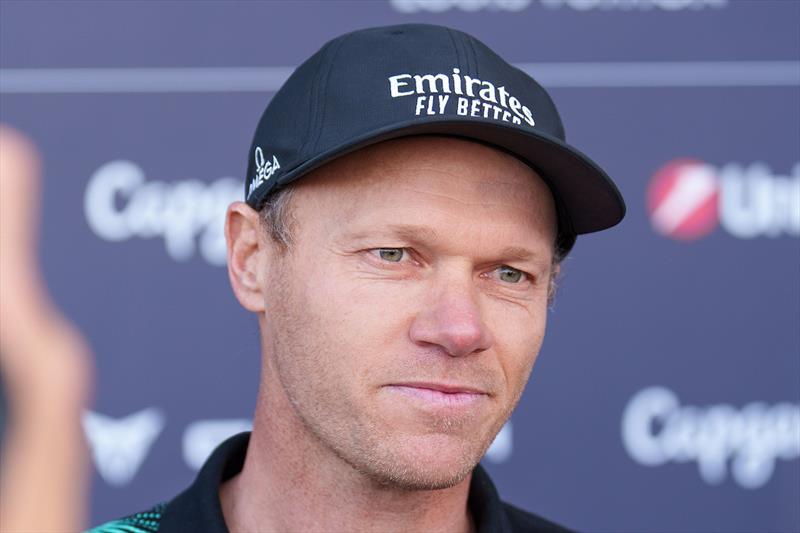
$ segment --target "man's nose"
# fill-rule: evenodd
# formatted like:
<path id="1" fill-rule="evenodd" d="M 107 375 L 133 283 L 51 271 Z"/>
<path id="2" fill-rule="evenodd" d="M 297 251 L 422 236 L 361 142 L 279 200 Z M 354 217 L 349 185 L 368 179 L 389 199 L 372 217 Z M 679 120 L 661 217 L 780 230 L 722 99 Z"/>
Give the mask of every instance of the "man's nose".
<path id="1" fill-rule="evenodd" d="M 449 356 L 458 357 L 487 350 L 493 345 L 493 338 L 489 329 L 483 320 L 477 297 L 476 291 L 466 283 L 448 283 L 433 288 L 423 300 L 422 309 L 414 319 L 410 329 L 410 337 L 413 342 L 420 345 L 433 345 L 441 347 Z"/>

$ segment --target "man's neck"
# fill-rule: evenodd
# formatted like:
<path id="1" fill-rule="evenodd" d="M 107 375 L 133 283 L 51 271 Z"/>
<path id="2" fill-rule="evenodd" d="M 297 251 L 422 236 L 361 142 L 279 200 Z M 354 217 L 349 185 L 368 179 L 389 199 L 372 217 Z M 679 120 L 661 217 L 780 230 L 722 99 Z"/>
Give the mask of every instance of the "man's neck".
<path id="1" fill-rule="evenodd" d="M 384 486 L 360 473 L 336 456 L 308 432 L 295 416 L 286 416 L 293 412 L 284 395 L 268 395 L 263 392 L 281 385 L 274 383 L 262 387 L 243 469 L 239 474 L 221 486 L 220 495 L 223 512 L 227 526 L 232 531 L 432 531 L 464 532 L 474 531 L 467 507 L 470 477 L 452 488 L 429 491 L 412 491 Z"/>

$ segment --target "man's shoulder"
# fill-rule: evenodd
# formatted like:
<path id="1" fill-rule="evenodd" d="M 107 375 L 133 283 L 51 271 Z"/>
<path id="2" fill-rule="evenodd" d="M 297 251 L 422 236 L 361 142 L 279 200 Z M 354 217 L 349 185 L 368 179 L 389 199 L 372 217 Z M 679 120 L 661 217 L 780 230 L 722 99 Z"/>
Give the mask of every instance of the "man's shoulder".
<path id="1" fill-rule="evenodd" d="M 473 472 L 470 488 L 469 508 L 480 532 L 527 533 L 571 533 L 572 530 L 501 500 L 497 490 L 487 471 L 479 463 Z"/>
<path id="2" fill-rule="evenodd" d="M 148 510 L 130 515 L 123 518 L 111 521 L 89 530 L 85 533 L 158 533 L 165 512 L 167 507 L 167 503 L 161 503 Z M 508 503 L 501 502 L 512 533 L 574 533 L 574 530 L 568 529 L 560 525 Z"/>
<path id="3" fill-rule="evenodd" d="M 515 533 L 525 533 L 529 532 L 542 533 L 574 533 L 574 531 L 537 515 L 526 511 L 506 502 L 502 502 L 505 513 L 511 526 L 511 531 Z"/>
<path id="4" fill-rule="evenodd" d="M 105 523 L 87 531 L 86 533 L 158 533 L 167 503 L 161 503 L 146 511 L 137 513 L 115 520 Z"/>
<path id="5" fill-rule="evenodd" d="M 219 485 L 241 470 L 249 440 L 249 433 L 243 433 L 228 439 L 215 450 L 200 470 L 194 482 L 183 492 L 168 502 L 159 504 L 151 509 L 100 525 L 86 533 L 171 533 L 177 531 L 201 531 L 213 533 L 227 533 L 227 529 L 219 499 Z M 469 491 L 468 506 L 480 533 L 570 533 L 571 530 L 501 500 L 498 493 L 487 472 L 479 464 L 473 472 Z"/>

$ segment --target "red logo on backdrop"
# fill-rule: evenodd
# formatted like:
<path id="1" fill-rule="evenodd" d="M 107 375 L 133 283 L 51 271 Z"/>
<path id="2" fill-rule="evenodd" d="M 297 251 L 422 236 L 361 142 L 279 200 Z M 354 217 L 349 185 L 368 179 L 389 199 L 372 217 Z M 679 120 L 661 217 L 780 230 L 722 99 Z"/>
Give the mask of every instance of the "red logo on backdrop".
<path id="1" fill-rule="evenodd" d="M 697 160 L 682 159 L 672 161 L 657 171 L 653 177 L 647 192 L 647 205 L 653 226 L 659 233 L 678 240 L 695 240 L 708 234 L 715 229 L 719 221 L 718 211 L 719 199 L 719 180 L 716 169 L 712 166 Z"/>

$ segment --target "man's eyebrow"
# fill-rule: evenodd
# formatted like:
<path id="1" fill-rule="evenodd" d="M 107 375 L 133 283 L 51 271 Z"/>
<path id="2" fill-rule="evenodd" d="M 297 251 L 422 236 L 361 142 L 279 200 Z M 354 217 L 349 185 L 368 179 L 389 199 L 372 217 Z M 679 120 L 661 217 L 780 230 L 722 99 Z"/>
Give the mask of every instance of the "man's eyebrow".
<path id="1" fill-rule="evenodd" d="M 503 249 L 500 253 L 500 257 L 507 260 L 528 261 L 540 257 L 540 254 L 538 254 L 533 251 L 523 247 L 515 246 L 511 246 Z"/>
<path id="2" fill-rule="evenodd" d="M 411 241 L 419 240 L 434 241 L 438 239 L 438 232 L 433 228 L 429 226 L 412 224 L 392 224 L 387 227 L 388 231 L 404 239 Z"/>
<path id="3" fill-rule="evenodd" d="M 438 239 L 438 233 L 435 229 L 425 225 L 409 224 L 390 224 L 385 226 L 375 228 L 369 230 L 357 231 L 349 235 L 350 238 L 360 239 L 379 234 L 395 237 L 412 242 L 423 241 L 434 241 Z"/>

